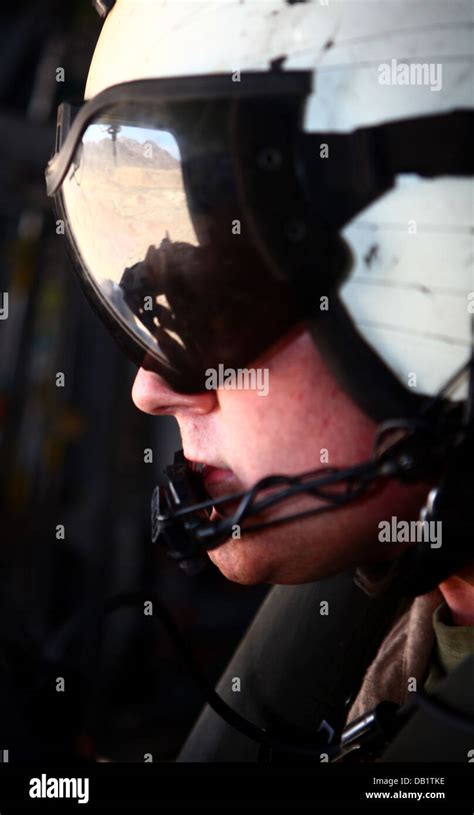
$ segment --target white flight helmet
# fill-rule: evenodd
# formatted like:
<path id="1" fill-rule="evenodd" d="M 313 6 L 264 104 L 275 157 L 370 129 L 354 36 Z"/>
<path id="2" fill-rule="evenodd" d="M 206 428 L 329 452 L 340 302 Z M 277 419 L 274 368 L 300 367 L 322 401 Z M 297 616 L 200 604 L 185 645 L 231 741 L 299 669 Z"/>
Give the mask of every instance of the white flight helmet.
<path id="1" fill-rule="evenodd" d="M 116 85 L 168 78 L 170 88 L 185 78 L 225 78 L 233 94 L 246 87 L 247 75 L 273 76 L 277 82 L 308 75 L 306 90 L 299 92 L 302 102 L 299 141 L 272 143 L 272 131 L 267 132 L 266 171 L 274 177 L 285 163 L 281 147 L 286 144 L 302 193 L 321 218 L 318 240 L 329 267 L 337 257 L 345 272 L 311 292 L 303 285 L 303 299 L 313 297 L 312 331 L 339 378 L 359 403 L 375 417 L 388 417 L 396 406 L 418 404 L 420 395 L 433 396 L 469 359 L 471 344 L 471 315 L 474 311 L 472 147 L 473 71 L 473 3 L 467 0 L 290 0 L 117 0 L 107 15 L 91 64 L 85 94 L 89 104 Z M 161 237 L 193 242 L 196 223 L 173 235 L 167 221 Z M 284 299 L 283 289 L 277 289 L 274 302 L 259 302 L 260 321 L 266 321 L 273 306 Z M 289 228 L 294 245 L 306 232 L 300 210 Z M 58 191 L 67 156 L 58 175 L 56 156 L 50 167 L 50 192 Z M 146 173 L 133 178 L 133 195 L 151 194 Z M 263 211 L 271 196 L 285 197 L 284 176 L 279 189 L 275 181 L 270 196 L 252 199 Z M 451 390 L 450 398 L 465 398 L 467 381 L 458 381 Z M 325 226 L 338 234 L 340 243 L 325 243 Z M 73 237 L 76 253 L 81 254 L 81 229 L 79 224 Z M 91 211 L 83 222 L 83 235 L 98 218 Z M 135 326 L 135 335 L 145 343 L 149 328 Z M 264 258 L 269 254 L 254 230 L 253 236 Z M 160 143 L 173 157 L 179 154 L 169 141 Z M 178 339 L 179 329 L 169 324 L 166 335 Z M 71 193 L 66 208 L 66 221 L 74 209 Z M 91 276 L 92 255 L 81 262 Z M 124 314 L 129 305 L 116 306 L 116 314 Z M 205 317 L 211 322 L 219 301 Z M 288 327 L 282 318 L 274 331 Z M 126 255 L 127 264 L 139 258 Z M 175 206 L 170 192 L 167 204 Z"/>

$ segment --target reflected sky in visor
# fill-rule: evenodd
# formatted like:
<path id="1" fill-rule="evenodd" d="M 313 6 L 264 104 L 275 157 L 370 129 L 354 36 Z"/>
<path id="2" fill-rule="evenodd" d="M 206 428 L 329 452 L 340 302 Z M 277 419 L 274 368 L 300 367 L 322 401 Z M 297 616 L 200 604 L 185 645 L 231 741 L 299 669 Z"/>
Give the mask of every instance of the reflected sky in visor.
<path id="1" fill-rule="evenodd" d="M 179 161 L 181 160 L 179 149 L 176 141 L 173 135 L 167 131 L 139 127 L 119 126 L 120 136 L 134 141 L 143 146 L 148 142 L 156 145 L 169 153 L 173 157 Z M 114 125 L 106 124 L 101 125 L 97 124 L 89 126 L 84 134 L 83 141 L 101 141 L 104 137 L 104 132 L 108 133 L 113 140 Z"/>

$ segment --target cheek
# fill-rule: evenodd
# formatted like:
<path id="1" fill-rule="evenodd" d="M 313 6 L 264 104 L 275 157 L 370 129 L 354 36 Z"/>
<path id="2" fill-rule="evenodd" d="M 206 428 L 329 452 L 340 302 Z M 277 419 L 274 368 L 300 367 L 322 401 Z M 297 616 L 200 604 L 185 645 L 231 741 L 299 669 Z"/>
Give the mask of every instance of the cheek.
<path id="1" fill-rule="evenodd" d="M 220 400 L 220 437 L 225 444 L 227 459 L 236 473 L 248 483 L 272 472 L 293 473 L 325 466 L 340 466 L 349 465 L 370 457 L 375 425 L 354 407 L 331 379 L 321 376 L 302 386 L 296 377 L 291 378 L 271 377 L 269 395 L 260 397 L 253 391 L 223 391 Z"/>
<path id="2" fill-rule="evenodd" d="M 297 456 L 301 434 L 306 422 L 305 411 L 296 400 L 290 406 L 288 393 L 272 387 L 267 396 L 259 396 L 254 392 L 237 391 L 223 395 L 221 402 L 221 438 L 225 439 L 228 459 L 240 476 L 250 480 L 267 474 L 275 468 L 287 470 Z"/>

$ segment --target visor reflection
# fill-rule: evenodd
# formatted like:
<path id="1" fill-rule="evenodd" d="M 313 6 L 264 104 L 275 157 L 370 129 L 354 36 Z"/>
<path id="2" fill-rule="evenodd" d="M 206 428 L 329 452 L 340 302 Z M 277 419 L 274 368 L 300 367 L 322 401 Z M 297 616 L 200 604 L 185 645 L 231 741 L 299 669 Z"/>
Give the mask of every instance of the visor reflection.
<path id="1" fill-rule="evenodd" d="M 264 260 L 248 228 L 234 236 L 231 228 L 235 218 L 240 225 L 245 210 L 226 138 L 232 131 L 224 109 L 198 104 L 189 107 L 139 109 L 133 112 L 134 125 L 130 108 L 107 114 L 89 125 L 61 187 L 61 202 L 68 224 L 68 232 L 87 293 L 119 343 L 133 361 L 162 375 L 176 391 L 193 392 L 205 389 L 206 370 L 219 364 L 237 368 L 251 361 L 298 321 L 299 311 L 289 293 L 288 281 Z M 223 122 L 214 125 L 214 116 Z"/>
<path id="2" fill-rule="evenodd" d="M 90 277 L 122 319 L 149 345 L 155 346 L 157 338 L 150 334 L 156 326 L 157 313 L 153 312 L 152 321 L 144 319 L 137 323 L 139 316 L 147 316 L 148 301 L 137 306 L 135 297 L 133 311 L 125 308 L 118 289 L 125 272 L 148 257 L 149 252 L 165 238 L 197 245 L 197 240 L 189 214 L 182 176 L 180 152 L 175 138 L 169 131 L 120 125 L 106 120 L 89 125 L 63 185 L 63 198 L 70 227 Z M 154 296 L 151 290 L 143 294 Z"/>

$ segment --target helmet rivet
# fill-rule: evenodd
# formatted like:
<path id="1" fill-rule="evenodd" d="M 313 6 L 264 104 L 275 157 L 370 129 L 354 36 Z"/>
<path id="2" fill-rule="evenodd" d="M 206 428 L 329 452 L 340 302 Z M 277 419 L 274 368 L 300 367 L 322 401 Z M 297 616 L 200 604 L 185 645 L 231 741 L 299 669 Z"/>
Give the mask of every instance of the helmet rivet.
<path id="1" fill-rule="evenodd" d="M 261 169 L 268 171 L 274 171 L 279 169 L 282 163 L 282 155 L 276 148 L 268 147 L 261 150 L 258 156 L 258 164 Z"/>

